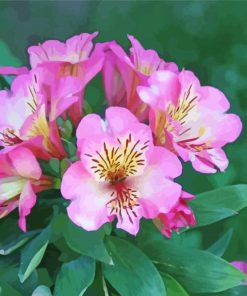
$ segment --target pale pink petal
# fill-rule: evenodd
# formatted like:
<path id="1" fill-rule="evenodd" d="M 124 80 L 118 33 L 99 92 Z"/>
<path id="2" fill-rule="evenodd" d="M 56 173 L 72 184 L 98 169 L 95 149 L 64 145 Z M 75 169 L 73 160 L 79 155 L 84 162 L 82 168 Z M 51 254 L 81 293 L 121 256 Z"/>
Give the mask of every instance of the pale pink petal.
<path id="1" fill-rule="evenodd" d="M 192 165 L 195 170 L 204 173 L 214 173 L 218 171 L 224 171 L 227 167 L 229 162 L 223 150 L 221 149 L 210 149 L 210 150 L 199 153 L 192 157 L 191 162 L 192 160 Z"/>
<path id="2" fill-rule="evenodd" d="M 32 67 L 33 68 L 34 68 L 38 65 L 48 61 L 62 61 L 65 57 L 66 52 L 66 48 L 65 44 L 59 41 L 55 40 L 49 40 L 42 43 L 44 44 L 40 44 L 37 46 L 32 46 L 28 48 L 28 52 L 30 57 L 30 63 Z"/>
<path id="3" fill-rule="evenodd" d="M 159 150 L 161 149 L 155 146 L 153 154 L 149 159 L 149 164 L 146 168 L 141 176 L 130 178 L 130 183 L 132 188 L 137 188 L 140 195 L 140 199 L 138 201 L 142 204 L 144 213 L 146 218 L 153 218 L 157 216 L 159 212 L 165 213 L 169 212 L 173 206 L 175 206 L 180 197 L 181 193 L 181 186 L 168 179 L 169 175 L 181 173 L 181 165 L 178 160 L 176 160 L 168 154 L 168 156 L 164 155 L 163 161 L 158 162 L 158 157 L 162 157 L 162 152 L 166 154 L 166 149 L 165 151 Z M 165 159 L 170 160 L 175 160 L 176 165 L 173 169 L 173 164 L 167 162 L 167 167 L 164 171 L 164 161 Z M 171 173 L 168 172 L 170 165 L 171 167 Z"/>
<path id="4" fill-rule="evenodd" d="M 85 139 L 88 141 L 92 141 L 96 139 L 103 133 L 106 131 L 106 126 L 103 120 L 99 115 L 93 114 L 89 114 L 82 119 L 76 131 L 76 136 L 78 141 L 85 140 Z"/>
<path id="5" fill-rule="evenodd" d="M 122 76 L 120 71 L 117 66 L 116 61 L 117 57 L 111 52 L 110 52 L 106 54 L 106 57 L 103 69 L 103 79 L 105 92 L 108 103 L 111 106 L 117 106 L 126 107 L 127 105 L 127 96 L 125 84 Z"/>
<path id="6" fill-rule="evenodd" d="M 156 51 L 151 49 L 145 50 L 137 39 L 130 35 L 128 35 L 128 39 L 129 39 L 132 45 L 132 48 L 130 48 L 131 58 L 137 70 L 144 74 L 145 75 L 150 75 L 159 69 L 160 65 L 162 62 Z"/>
<path id="7" fill-rule="evenodd" d="M 89 231 L 96 230 L 100 227 L 105 223 L 110 221 L 107 211 L 107 202 L 110 200 L 111 196 L 110 197 L 111 192 L 106 185 L 95 181 L 91 176 L 84 168 L 82 164 L 78 161 L 72 165 L 66 172 L 63 177 L 61 188 L 61 191 L 64 198 L 73 200 L 67 210 L 70 218 L 74 223 L 83 228 Z"/>
<path id="8" fill-rule="evenodd" d="M 140 225 L 140 220 L 143 215 L 142 207 L 137 207 L 134 209 L 135 211 L 136 216 L 131 213 L 131 210 L 126 210 L 129 212 L 127 213 L 126 211 L 122 211 L 122 218 L 118 216 L 118 221 L 116 227 L 124 230 L 133 235 L 135 235 L 138 233 Z"/>
<path id="9" fill-rule="evenodd" d="M 73 103 L 77 102 L 80 98 L 78 96 L 74 96 L 82 89 L 80 79 L 73 77 L 66 77 L 58 80 L 52 89 L 51 99 L 51 103 L 50 118 L 49 116 L 50 121 L 56 120 L 60 115 L 70 107 Z"/>
<path id="10" fill-rule="evenodd" d="M 216 110 L 219 112 L 225 112 L 230 108 L 230 104 L 229 102 L 223 93 L 219 90 L 213 87 L 209 86 L 203 86 L 205 87 L 201 87 L 200 91 L 201 95 L 200 104 L 201 105 L 205 108 L 206 108 L 210 109 L 214 111 Z"/>
<path id="11" fill-rule="evenodd" d="M 152 155 L 149 160 L 149 166 L 153 166 L 153 167 L 157 166 L 161 168 L 162 167 L 163 174 L 168 178 L 175 178 L 181 175 L 182 171 L 182 167 L 181 163 L 176 155 L 165 148 L 156 146 L 157 147 L 154 147 Z"/>
<path id="12" fill-rule="evenodd" d="M 237 115 L 233 114 L 227 114 L 221 115 L 223 114 L 218 114 L 218 122 L 216 122 L 212 120 L 212 125 L 214 124 L 213 130 L 212 133 L 213 138 L 212 142 L 214 147 L 216 148 L 224 146 L 225 144 L 234 142 L 239 136 L 242 130 L 242 123 L 240 119 Z"/>
<path id="13" fill-rule="evenodd" d="M 35 157 L 31 151 L 23 147 L 18 147 L 17 149 L 13 150 L 9 153 L 9 157 L 11 161 L 13 166 L 19 175 L 25 178 L 34 179 L 38 180 L 41 176 L 42 172 L 40 167 Z"/>
<path id="14" fill-rule="evenodd" d="M 109 127 L 113 132 L 116 135 L 123 133 L 123 132 L 126 133 L 126 129 L 127 130 L 131 129 L 131 126 L 139 122 L 138 121 L 138 120 L 128 109 L 120 107 L 110 107 L 106 109 L 105 115 L 106 121 L 109 126 Z"/>
<path id="15" fill-rule="evenodd" d="M 95 32 L 91 34 L 85 33 L 79 34 L 81 35 L 74 36 L 70 38 L 66 41 L 66 47 L 67 61 L 73 62 L 78 63 L 76 62 L 82 61 L 88 58 L 93 47 L 93 45 L 92 41 L 98 34 L 98 32 Z"/>
<path id="16" fill-rule="evenodd" d="M 0 205 L 0 219 L 5 217 L 6 216 L 18 207 L 19 200 L 18 202 L 18 200 L 14 200 L 9 202 L 5 205 Z"/>
<path id="17" fill-rule="evenodd" d="M 148 79 L 149 87 L 143 87 L 141 86 L 136 89 L 142 101 L 150 105 L 154 108 L 158 108 L 164 110 L 168 102 L 172 102 L 173 104 L 177 104 L 178 99 L 181 89 L 178 75 L 170 71 L 157 71 Z"/>

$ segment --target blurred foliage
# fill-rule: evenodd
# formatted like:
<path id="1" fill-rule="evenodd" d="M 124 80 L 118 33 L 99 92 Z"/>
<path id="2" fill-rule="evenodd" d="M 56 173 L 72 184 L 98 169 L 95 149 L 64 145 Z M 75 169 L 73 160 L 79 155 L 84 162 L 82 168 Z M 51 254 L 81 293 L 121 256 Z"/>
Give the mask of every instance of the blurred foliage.
<path id="1" fill-rule="evenodd" d="M 246 20 L 247 2 L 243 1 L 120 1 L 98 1 L 0 1 L 0 65 L 8 65 L 13 66 L 28 65 L 28 57 L 25 49 L 30 45 L 45 41 L 47 39 L 57 39 L 64 40 L 70 36 L 84 32 L 100 31 L 100 35 L 96 38 L 97 42 L 115 39 L 128 51 L 129 44 L 126 34 L 132 34 L 142 43 L 145 48 L 152 48 L 158 51 L 159 55 L 167 61 L 174 61 L 182 68 L 190 69 L 196 73 L 203 85 L 211 85 L 219 88 L 226 94 L 231 104 L 231 111 L 240 115 L 245 127 L 247 110 L 247 85 L 246 81 L 247 73 L 247 25 Z M 180 235 L 174 235 L 172 240 L 186 246 L 207 249 L 216 241 L 226 234 L 230 228 L 233 232 L 229 244 L 223 257 L 229 261 L 238 260 L 247 260 L 247 239 L 246 235 L 247 209 L 240 211 L 239 215 L 235 215 L 216 224 L 212 224 Z M 230 162 L 229 168 L 223 173 L 218 173 L 214 175 L 203 175 L 193 171 L 190 164 L 185 164 L 183 176 L 178 181 L 182 183 L 185 189 L 195 194 L 228 185 L 247 183 L 247 158 L 246 154 L 247 140 L 244 128 L 241 136 L 236 143 L 229 145 L 226 149 Z M 100 104 L 104 104 L 101 89 L 101 78 L 97 77 L 87 90 L 86 95 L 88 111 L 92 109 L 101 112 Z M 244 287 L 237 290 L 222 295 L 243 295 Z M 0 84 L 2 88 L 8 87 L 8 81 L 1 77 Z M 54 248 L 48 247 L 48 252 L 55 255 L 59 252 Z M 49 219 L 42 218 L 42 212 L 38 212 L 44 225 Z M 6 222 L 1 222 L 0 229 L 4 229 Z M 5 234 L 0 231 L 0 236 L 4 238 Z M 175 284 L 171 278 L 170 285 Z M 47 266 L 45 261 L 42 266 Z"/>

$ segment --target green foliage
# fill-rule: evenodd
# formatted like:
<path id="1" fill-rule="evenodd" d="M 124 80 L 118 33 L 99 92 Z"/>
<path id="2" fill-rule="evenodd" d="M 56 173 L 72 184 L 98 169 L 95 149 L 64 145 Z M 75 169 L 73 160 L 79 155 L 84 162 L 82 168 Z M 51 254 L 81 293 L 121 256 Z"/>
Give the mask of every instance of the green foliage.
<path id="1" fill-rule="evenodd" d="M 61 268 L 60 272 L 58 274 L 55 285 L 54 296 L 65 296 L 69 295 L 74 296 L 79 296 L 83 295 L 86 290 L 90 285 L 93 281 L 95 273 L 95 262 L 92 258 L 81 256 L 75 260 L 68 263 L 64 263 Z"/>
<path id="2" fill-rule="evenodd" d="M 21 255 L 21 259 L 19 275 L 20 281 L 23 283 L 31 274 L 37 266 L 38 266 L 42 259 L 49 242 L 51 231 L 50 226 L 47 227 L 47 228 L 43 230 L 40 234 L 33 239 L 30 244 L 27 245 L 22 251 Z"/>
<path id="3" fill-rule="evenodd" d="M 167 296 L 188 296 L 187 292 L 184 289 L 173 277 L 167 274 L 162 275 L 162 276 L 166 284 Z"/>
<path id="4" fill-rule="evenodd" d="M 233 231 L 232 229 L 229 229 L 221 238 L 212 245 L 208 249 L 208 251 L 218 256 L 223 256 L 229 244 L 232 237 Z"/>
<path id="5" fill-rule="evenodd" d="M 106 278 L 110 283 L 121 295 L 132 296 L 153 295 L 162 296 L 166 295 L 165 291 L 165 287 L 161 277 L 157 270 L 149 258 L 145 255 L 138 249 L 127 241 L 118 238 L 112 237 L 107 238 L 107 244 L 109 252 L 112 257 L 113 263 L 112 265 L 104 265 L 103 273 Z"/>
<path id="6" fill-rule="evenodd" d="M 156 265 L 159 271 L 170 274 L 188 291 L 192 293 L 201 293 L 218 292 L 223 291 L 241 284 L 247 277 L 247 276 L 235 268 L 226 261 L 206 251 L 197 250 L 193 248 L 188 248 L 179 246 L 163 238 L 159 233 L 155 233 L 153 226 L 148 223 L 145 223 L 139 236 L 134 240 L 135 244 L 145 252 L 152 260 Z"/>
<path id="7" fill-rule="evenodd" d="M 65 240 L 70 248 L 76 252 L 83 255 L 89 256 L 106 263 L 110 263 L 111 259 L 104 245 L 102 236 L 101 235 L 99 231 L 89 232 L 86 231 L 80 228 L 74 224 L 70 221 L 68 221 L 67 226 L 64 230 L 64 236 Z"/>

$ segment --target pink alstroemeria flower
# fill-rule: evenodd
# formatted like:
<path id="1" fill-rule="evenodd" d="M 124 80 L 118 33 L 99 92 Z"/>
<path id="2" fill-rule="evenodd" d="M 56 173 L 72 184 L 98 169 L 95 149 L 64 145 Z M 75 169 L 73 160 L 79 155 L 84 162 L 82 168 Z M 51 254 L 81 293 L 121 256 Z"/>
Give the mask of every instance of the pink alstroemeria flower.
<path id="1" fill-rule="evenodd" d="M 52 182 L 50 177 L 42 175 L 41 169 L 35 157 L 31 151 L 23 147 L 19 147 L 11 151 L 0 155 L 0 218 L 3 218 L 16 208 L 19 207 L 19 225 L 22 230 L 26 232 L 26 219 L 36 202 L 36 193 L 51 188 Z"/>
<path id="2" fill-rule="evenodd" d="M 246 275 L 247 273 L 247 262 L 241 261 L 235 261 L 231 262 L 232 265 L 237 268 L 241 271 L 245 273 Z M 246 282 L 245 280 L 244 285 L 247 285 L 247 281 Z"/>
<path id="3" fill-rule="evenodd" d="M 144 87 L 140 86 L 137 90 L 141 99 L 151 107 L 149 119 L 150 123 L 155 139 L 155 144 L 163 146 L 175 152 L 185 161 L 191 161 L 194 169 L 200 172 L 207 173 L 215 173 L 217 170 L 224 171 L 228 165 L 228 160 L 222 148 L 226 144 L 235 141 L 241 132 L 242 126 L 241 122 L 238 116 L 224 113 L 229 109 L 229 103 L 223 93 L 214 87 L 206 86 L 201 86 L 199 81 L 193 73 L 189 71 L 183 71 L 178 74 L 170 71 L 158 71 L 149 78 L 149 87 Z"/>
<path id="4" fill-rule="evenodd" d="M 52 63 L 60 67 L 57 73 L 57 78 L 70 76 L 79 78 L 81 82 L 81 90 L 77 93 L 78 99 L 69 109 L 69 115 L 76 126 L 82 117 L 83 97 L 84 90 L 89 81 L 101 70 L 104 59 L 104 54 L 100 51 L 95 52 L 93 49 L 93 45 L 92 40 L 99 34 L 96 32 L 91 34 L 85 33 L 69 38 L 65 43 L 55 40 L 48 40 L 37 46 L 32 46 L 27 49 L 30 56 L 30 63 L 33 69 L 39 65 L 50 66 Z"/>
<path id="5" fill-rule="evenodd" d="M 148 115 L 148 109 L 146 104 L 141 101 L 136 91 L 136 87 L 139 85 L 146 85 L 147 79 L 148 77 L 158 70 L 170 70 L 178 73 L 178 69 L 175 63 L 167 63 L 159 57 L 156 51 L 151 49 L 145 50 L 139 42 L 134 37 L 129 35 L 128 37 L 132 46 L 130 49 L 130 56 L 127 55 L 121 47 L 115 41 L 103 44 L 101 46 L 106 53 L 106 57 L 103 69 L 103 77 L 106 97 L 110 106 L 121 106 L 127 108 L 141 120 L 144 121 Z"/>
<path id="6" fill-rule="evenodd" d="M 56 120 L 71 104 L 78 100 L 77 96 L 73 96 L 82 88 L 78 78 L 70 77 L 65 77 L 57 79 L 51 70 L 46 67 L 39 67 L 28 74 L 18 76 L 12 83 L 10 92 L 6 91 L 0 91 L 0 98 L 1 102 L 0 107 L 0 146 L 9 147 L 19 145 L 24 145 L 32 150 L 38 156 L 45 159 L 52 157 L 63 158 L 65 154 L 58 131 Z"/>
<path id="7" fill-rule="evenodd" d="M 181 228 L 190 226 L 194 226 L 196 223 L 195 217 L 193 212 L 191 208 L 187 205 L 187 200 L 190 200 L 194 198 L 194 196 L 186 192 L 182 192 L 182 194 L 179 200 L 175 206 L 169 213 L 165 214 L 160 214 L 154 221 L 154 223 L 158 228 L 161 232 L 163 234 L 170 238 L 173 231 L 177 231 Z"/>
<path id="8" fill-rule="evenodd" d="M 62 181 L 61 190 L 63 197 L 72 201 L 67 210 L 70 218 L 74 223 L 89 231 L 98 229 L 105 223 L 111 221 L 117 216 L 117 226 L 135 235 L 139 229 L 139 222 L 142 217 L 153 219 L 161 213 L 169 213 L 178 201 L 181 194 L 181 186 L 173 182 L 173 178 L 181 174 L 181 164 L 175 155 L 162 147 L 154 147 L 151 130 L 147 125 L 138 122 L 137 118 L 127 109 L 119 107 L 111 107 L 106 110 L 105 121 L 95 114 L 85 116 L 80 123 L 77 130 L 78 148 L 80 152 L 80 160 L 71 165 L 65 173 Z"/>

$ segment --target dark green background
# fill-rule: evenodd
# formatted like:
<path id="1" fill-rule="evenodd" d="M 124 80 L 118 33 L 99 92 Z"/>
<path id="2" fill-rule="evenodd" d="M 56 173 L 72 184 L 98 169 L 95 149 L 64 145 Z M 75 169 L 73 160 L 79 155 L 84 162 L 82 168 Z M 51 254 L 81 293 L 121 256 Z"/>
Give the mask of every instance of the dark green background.
<path id="1" fill-rule="evenodd" d="M 72 35 L 87 32 L 99 31 L 101 33 L 95 41 L 105 41 L 114 39 L 127 49 L 129 45 L 126 34 L 132 34 L 142 43 L 145 48 L 155 48 L 166 61 L 175 61 L 180 67 L 193 70 L 204 85 L 210 85 L 220 88 L 227 96 L 231 103 L 231 111 L 240 115 L 244 124 L 246 123 L 247 105 L 247 88 L 246 84 L 247 70 L 247 2 L 243 1 L 184 1 L 158 2 L 152 1 L 74 2 L 70 1 L 42 2 L 31 1 L 5 2 L 1 1 L 0 6 L 0 65 L 27 65 L 28 59 L 25 49 L 30 45 L 50 39 L 57 39 L 64 40 Z M 180 179 L 187 191 L 197 193 L 231 184 L 247 183 L 247 139 L 244 128 L 239 140 L 225 149 L 231 162 L 226 172 L 208 176 L 197 173 L 192 170 L 190 164 L 185 164 L 184 175 Z M 247 260 L 247 240 L 246 236 L 247 210 L 224 222 L 203 229 L 204 239 L 201 238 L 201 233 L 197 233 L 197 240 L 203 240 L 204 248 L 231 226 L 234 228 L 234 235 L 225 257 L 229 260 L 243 259 Z M 103 93 L 97 91 L 97 96 L 103 99 Z M 94 105 L 92 97 L 89 102 Z"/>

